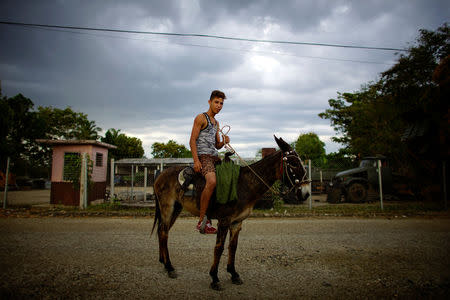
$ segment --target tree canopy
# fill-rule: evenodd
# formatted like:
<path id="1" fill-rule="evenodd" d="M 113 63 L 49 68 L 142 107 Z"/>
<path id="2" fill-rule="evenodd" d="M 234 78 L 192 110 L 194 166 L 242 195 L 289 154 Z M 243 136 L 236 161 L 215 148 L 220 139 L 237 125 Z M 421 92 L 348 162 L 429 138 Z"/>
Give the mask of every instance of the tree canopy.
<path id="1" fill-rule="evenodd" d="M 83 113 L 73 111 L 70 107 L 64 109 L 60 109 L 51 107 L 42 107 L 40 106 L 37 112 L 38 116 L 46 126 L 44 130 L 45 137 L 49 139 L 68 139 L 91 140 L 98 140 L 101 128 L 97 127 L 94 121 L 88 120 L 88 116 Z"/>
<path id="2" fill-rule="evenodd" d="M 37 144 L 35 143 L 35 139 L 43 136 L 43 131 L 45 128 L 45 123 L 33 109 L 34 105 L 32 101 L 21 94 L 19 94 L 14 97 L 8 98 L 0 95 L 0 157 L 4 158 L 10 156 L 13 160 L 17 161 L 21 159 L 29 159 L 31 154 L 35 152 Z M 3 168 L 4 161 L 2 161 L 1 163 Z"/>
<path id="3" fill-rule="evenodd" d="M 311 133 L 300 134 L 295 143 L 295 151 L 299 154 L 300 158 L 304 160 L 309 159 L 313 161 L 318 161 L 322 160 L 325 156 L 325 143 L 321 141 L 316 133 L 310 132 Z"/>
<path id="4" fill-rule="evenodd" d="M 157 142 L 153 143 L 152 148 L 152 153 L 153 157 L 158 158 L 185 158 L 192 157 L 192 155 L 191 151 L 187 149 L 184 145 L 177 144 L 174 140 L 169 140 L 166 144 Z"/>
<path id="5" fill-rule="evenodd" d="M 105 142 L 115 145 L 119 148 L 111 150 L 112 156 L 117 159 L 128 157 L 137 158 L 143 157 L 144 153 L 141 140 L 118 133 L 120 130 L 111 129 L 106 132 L 105 137 L 100 137 L 99 133 L 101 129 L 96 125 L 95 121 L 89 120 L 86 114 L 74 111 L 69 107 L 63 109 L 40 106 L 35 110 L 32 100 L 20 94 L 10 98 L 0 95 L 0 158 L 10 157 L 14 163 L 14 172 L 19 175 L 26 175 L 38 177 L 50 176 L 51 147 L 36 143 L 36 139 L 63 139 L 96 140 L 100 139 Z M 4 170 L 7 159 L 1 159 L 0 165 Z"/>
<path id="6" fill-rule="evenodd" d="M 448 125 L 445 120 L 448 120 L 448 98 L 442 95 L 443 88 L 435 81 L 446 82 L 444 78 L 448 78 L 448 67 L 446 75 L 442 75 L 442 70 L 436 75 L 437 70 L 445 69 L 445 67 L 437 68 L 450 56 L 450 31 L 448 25 L 444 24 L 435 31 L 420 30 L 419 36 L 407 53 L 400 55 L 396 64 L 381 74 L 379 80 L 362 86 L 361 90 L 351 93 L 338 93 L 337 98 L 328 100 L 330 108 L 318 115 L 322 118 L 329 120 L 339 136 L 332 139 L 343 145 L 347 153 L 361 156 L 382 154 L 403 162 L 408 156 L 407 146 L 402 139 L 405 134 L 405 130 L 412 124 L 427 123 L 429 128 L 434 128 L 436 132 L 443 131 L 448 133 Z M 441 143 L 437 143 L 436 147 L 447 147 Z"/>
<path id="7" fill-rule="evenodd" d="M 117 160 L 124 158 L 142 158 L 144 155 L 144 151 L 141 140 L 135 137 L 129 137 L 121 132 L 120 134 L 120 129 L 115 129 L 111 128 L 105 133 L 105 137 L 102 137 L 100 141 L 117 146 L 117 149 L 111 149 L 109 152 L 109 157 Z"/>

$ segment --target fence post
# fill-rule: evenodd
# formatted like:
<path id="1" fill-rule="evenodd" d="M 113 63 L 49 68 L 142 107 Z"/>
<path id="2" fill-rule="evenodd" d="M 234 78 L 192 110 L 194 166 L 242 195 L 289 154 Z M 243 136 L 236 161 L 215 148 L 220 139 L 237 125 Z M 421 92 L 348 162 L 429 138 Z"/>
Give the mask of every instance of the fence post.
<path id="1" fill-rule="evenodd" d="M 379 186 L 380 200 L 381 210 L 383 210 L 383 196 L 382 185 L 382 181 L 381 164 L 381 160 L 378 160 L 378 170 Z"/>
<path id="2" fill-rule="evenodd" d="M 7 161 L 6 176 L 5 181 L 4 194 L 3 205 L 3 209 L 6 209 L 7 201 L 8 182 L 9 174 L 10 160 L 10 156 L 9 158 L 8 156 Z"/>
<path id="3" fill-rule="evenodd" d="M 323 174 L 321 169 L 320 171 L 320 191 L 321 195 L 323 191 Z"/>
<path id="4" fill-rule="evenodd" d="M 444 159 L 443 164 L 443 187 L 444 201 L 444 205 L 446 211 L 448 209 L 447 196 L 447 187 L 446 170 L 446 162 Z"/>
<path id="5" fill-rule="evenodd" d="M 309 208 L 311 211 L 312 207 L 312 189 L 311 172 L 311 159 L 309 159 L 308 162 L 308 177 L 310 181 L 309 184 L 310 195 L 309 196 Z"/>
<path id="6" fill-rule="evenodd" d="M 88 170 L 87 163 L 87 153 L 83 153 L 82 156 L 81 162 L 80 187 L 80 208 L 83 209 L 87 208 L 87 188 L 88 190 L 87 181 L 87 168 Z"/>
<path id="7" fill-rule="evenodd" d="M 115 182 L 114 181 L 115 169 L 114 158 L 111 158 L 110 168 L 110 202 L 112 203 L 114 200 L 114 196 L 115 192 L 114 187 Z"/>
<path id="8" fill-rule="evenodd" d="M 134 166 L 132 163 L 131 168 L 131 196 L 130 200 L 132 203 L 134 196 Z"/>
<path id="9" fill-rule="evenodd" d="M 142 200 L 146 201 L 147 197 L 146 198 L 147 190 L 147 167 L 144 167 L 144 199 Z"/>

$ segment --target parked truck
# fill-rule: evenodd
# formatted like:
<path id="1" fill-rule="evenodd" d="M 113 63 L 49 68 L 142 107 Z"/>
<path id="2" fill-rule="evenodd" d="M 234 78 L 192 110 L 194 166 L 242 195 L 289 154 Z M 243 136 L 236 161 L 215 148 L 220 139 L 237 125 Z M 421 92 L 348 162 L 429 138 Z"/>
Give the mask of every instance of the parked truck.
<path id="1" fill-rule="evenodd" d="M 383 156 L 376 156 L 374 157 L 364 157 L 361 161 L 359 167 L 347 170 L 337 173 L 329 184 L 327 195 L 327 202 L 332 203 L 337 203 L 341 202 L 343 197 L 345 202 L 360 203 L 368 201 L 371 197 L 368 194 L 376 195 L 379 185 L 378 166 L 377 166 L 379 159 L 381 162 L 382 186 L 383 192 L 390 193 L 393 185 L 393 175 L 387 159 Z"/>

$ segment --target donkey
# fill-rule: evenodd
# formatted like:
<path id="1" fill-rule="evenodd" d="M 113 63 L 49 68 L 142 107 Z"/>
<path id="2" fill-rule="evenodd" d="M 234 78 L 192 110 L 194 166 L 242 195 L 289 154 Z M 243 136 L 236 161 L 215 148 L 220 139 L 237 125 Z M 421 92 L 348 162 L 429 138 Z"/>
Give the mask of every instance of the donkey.
<path id="1" fill-rule="evenodd" d="M 227 270 L 231 275 L 232 284 L 239 284 L 243 283 L 235 268 L 235 257 L 242 221 L 249 216 L 255 204 L 268 190 L 276 180 L 283 179 L 284 184 L 296 193 L 297 198 L 304 200 L 309 197 L 309 182 L 306 178 L 306 171 L 297 153 L 282 139 L 275 138 L 280 150 L 246 167 L 241 167 L 237 187 L 238 200 L 231 203 L 221 204 L 216 203 L 214 194 L 211 198 L 207 212 L 207 216 L 218 221 L 218 228 L 214 253 L 214 260 L 209 273 L 212 279 L 211 288 L 217 290 L 221 289 L 218 276 L 218 266 L 223 251 L 227 233 L 230 232 L 228 263 Z M 195 216 L 199 216 L 199 200 L 201 191 L 193 196 L 185 196 L 181 186 L 178 181 L 178 176 L 184 167 L 172 167 L 163 171 L 154 183 L 154 188 L 156 199 L 155 217 L 152 231 L 153 232 L 157 223 L 157 230 L 159 242 L 159 261 L 163 264 L 170 278 L 176 278 L 177 274 L 169 258 L 168 243 L 168 233 L 183 208 Z"/>

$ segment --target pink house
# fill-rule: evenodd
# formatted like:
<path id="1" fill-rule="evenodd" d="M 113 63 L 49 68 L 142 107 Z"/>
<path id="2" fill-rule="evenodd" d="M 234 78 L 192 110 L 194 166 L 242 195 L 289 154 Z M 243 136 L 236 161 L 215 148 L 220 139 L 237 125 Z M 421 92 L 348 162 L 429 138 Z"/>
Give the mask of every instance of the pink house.
<path id="1" fill-rule="evenodd" d="M 104 198 L 106 187 L 107 167 L 108 149 L 114 149 L 116 146 L 93 140 L 36 140 L 39 142 L 53 146 L 52 165 L 51 185 L 50 204 L 58 204 L 78 206 L 80 202 L 80 198 L 79 191 L 73 187 L 73 183 L 68 180 L 68 175 L 69 169 L 67 167 L 72 159 L 86 152 L 92 162 L 92 175 L 91 179 L 94 186 L 90 188 L 88 194 L 88 204 L 95 200 Z"/>

